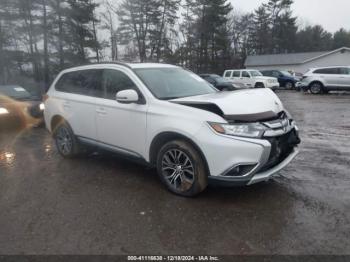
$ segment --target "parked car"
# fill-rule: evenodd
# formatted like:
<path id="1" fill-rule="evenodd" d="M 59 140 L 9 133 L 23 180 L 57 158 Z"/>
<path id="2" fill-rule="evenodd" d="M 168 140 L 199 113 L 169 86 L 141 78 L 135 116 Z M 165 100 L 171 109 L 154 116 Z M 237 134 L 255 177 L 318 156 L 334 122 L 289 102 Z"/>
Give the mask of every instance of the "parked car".
<path id="1" fill-rule="evenodd" d="M 7 85 L 5 86 L 0 86 L 0 121 L 2 127 L 13 126 L 19 126 L 36 125 L 40 124 L 43 120 L 43 116 L 44 104 L 43 104 L 40 96 L 31 95 L 27 90 L 20 86 L 12 85 Z"/>
<path id="2" fill-rule="evenodd" d="M 269 88 L 273 90 L 277 89 L 279 86 L 279 82 L 278 84 L 277 78 L 263 76 L 259 71 L 255 70 L 226 70 L 224 73 L 223 77 L 228 80 L 232 82 L 233 84 L 239 88 Z"/>
<path id="3" fill-rule="evenodd" d="M 214 74 L 200 74 L 200 78 L 201 77 L 205 80 L 211 84 L 216 88 L 221 91 L 232 91 L 236 89 L 233 83 L 218 75 Z"/>
<path id="4" fill-rule="evenodd" d="M 301 88 L 305 91 L 309 91 L 313 94 L 317 94 L 326 93 L 333 90 L 339 90 L 350 91 L 350 66 L 345 67 L 344 65 L 340 67 L 330 67 L 318 68 L 310 69 L 303 77 L 301 83 Z"/>
<path id="5" fill-rule="evenodd" d="M 249 185 L 268 180 L 288 164 L 297 155 L 299 140 L 297 127 L 291 116 L 287 113 L 278 97 L 270 89 L 240 90 L 229 92 L 219 92 L 211 85 L 195 74 L 176 66 L 160 64 L 125 64 L 116 63 L 84 66 L 66 70 L 59 74 L 48 91 L 45 104 L 45 120 L 48 130 L 52 132 L 59 152 L 63 157 L 70 158 L 76 156 L 84 144 L 96 146 L 137 159 L 157 168 L 160 179 L 170 191 L 183 196 L 194 196 L 207 188 L 208 180 L 227 185 Z"/>
<path id="6" fill-rule="evenodd" d="M 263 71 L 259 71 L 265 76 L 273 77 L 277 78 L 280 86 L 290 90 L 296 88 L 296 85 L 298 81 L 293 75 L 286 71 L 272 70 L 261 70 Z"/>
<path id="7" fill-rule="evenodd" d="M 303 74 L 299 72 L 293 72 L 291 73 L 294 78 L 299 82 L 302 80 Z"/>

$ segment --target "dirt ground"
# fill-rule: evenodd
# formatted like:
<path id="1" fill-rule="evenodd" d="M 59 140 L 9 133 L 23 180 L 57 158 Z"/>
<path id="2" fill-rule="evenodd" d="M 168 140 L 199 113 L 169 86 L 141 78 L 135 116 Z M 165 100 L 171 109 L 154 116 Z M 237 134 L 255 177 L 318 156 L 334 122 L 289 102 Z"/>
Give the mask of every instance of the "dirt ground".
<path id="1" fill-rule="evenodd" d="M 177 197 L 166 191 L 157 178 L 155 171 L 108 154 L 94 155 L 72 160 L 65 160 L 58 155 L 50 136 L 43 127 L 20 132 L 4 132 L 0 134 L 0 254 L 193 254 L 211 254 L 215 255 L 236 254 L 350 254 L 350 93 L 345 93 L 316 96 L 289 91 L 282 91 L 277 93 L 299 125 L 302 141 L 300 155 L 272 181 L 250 187 L 225 189 L 217 187 L 211 187 L 198 197 L 193 199 Z"/>

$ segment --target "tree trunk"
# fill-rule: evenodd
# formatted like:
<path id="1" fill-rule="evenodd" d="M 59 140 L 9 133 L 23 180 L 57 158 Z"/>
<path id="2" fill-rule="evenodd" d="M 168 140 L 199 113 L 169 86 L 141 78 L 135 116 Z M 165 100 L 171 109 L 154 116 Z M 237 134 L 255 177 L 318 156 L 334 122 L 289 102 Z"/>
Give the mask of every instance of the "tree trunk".
<path id="1" fill-rule="evenodd" d="M 5 84 L 4 70 L 4 66 L 3 59 L 4 61 L 3 42 L 4 41 L 3 38 L 2 21 L 3 20 L 0 20 L 0 84 Z"/>
<path id="2" fill-rule="evenodd" d="M 58 41 L 59 51 L 58 49 L 59 55 L 59 64 L 60 70 L 63 70 L 65 61 L 64 60 L 63 41 L 63 24 L 61 8 L 60 3 L 61 0 L 56 0 L 57 9 L 58 19 Z"/>
<path id="3" fill-rule="evenodd" d="M 44 35 L 43 33 L 44 39 L 44 79 L 45 89 L 48 89 L 48 86 L 50 81 L 49 77 L 50 79 L 49 73 L 50 75 L 49 67 L 49 63 L 48 44 L 48 35 L 47 16 L 47 5 L 46 0 L 43 0 L 43 29 Z"/>

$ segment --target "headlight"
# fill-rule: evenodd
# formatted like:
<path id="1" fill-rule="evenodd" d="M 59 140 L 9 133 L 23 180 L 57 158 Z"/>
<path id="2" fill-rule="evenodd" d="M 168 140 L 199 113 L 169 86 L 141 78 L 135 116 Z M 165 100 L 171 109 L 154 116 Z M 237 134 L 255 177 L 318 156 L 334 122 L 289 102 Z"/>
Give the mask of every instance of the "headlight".
<path id="1" fill-rule="evenodd" d="M 45 110 L 45 106 L 44 103 L 41 103 L 39 106 L 40 110 L 43 111 Z"/>
<path id="2" fill-rule="evenodd" d="M 225 124 L 213 123 L 209 123 L 209 124 L 216 132 L 227 135 L 243 137 L 252 138 L 261 138 L 264 133 L 267 129 L 266 127 L 258 123 L 237 124 Z"/>
<path id="3" fill-rule="evenodd" d="M 0 115 L 8 114 L 10 112 L 5 108 L 0 108 Z"/>

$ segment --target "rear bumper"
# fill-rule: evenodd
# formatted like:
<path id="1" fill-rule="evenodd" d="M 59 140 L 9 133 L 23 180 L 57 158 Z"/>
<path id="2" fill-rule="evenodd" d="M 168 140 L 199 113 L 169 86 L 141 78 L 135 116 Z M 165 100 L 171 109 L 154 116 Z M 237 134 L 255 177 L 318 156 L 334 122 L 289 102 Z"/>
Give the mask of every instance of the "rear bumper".
<path id="1" fill-rule="evenodd" d="M 261 172 L 257 171 L 256 173 L 251 174 L 247 177 L 240 179 L 229 177 L 225 177 L 219 176 L 221 177 L 210 176 L 209 179 L 209 183 L 215 185 L 223 186 L 225 187 L 248 186 L 262 182 L 270 180 L 271 178 L 284 168 L 299 154 L 299 150 L 296 146 L 293 151 L 291 153 L 287 158 L 277 165 L 265 171 Z"/>

